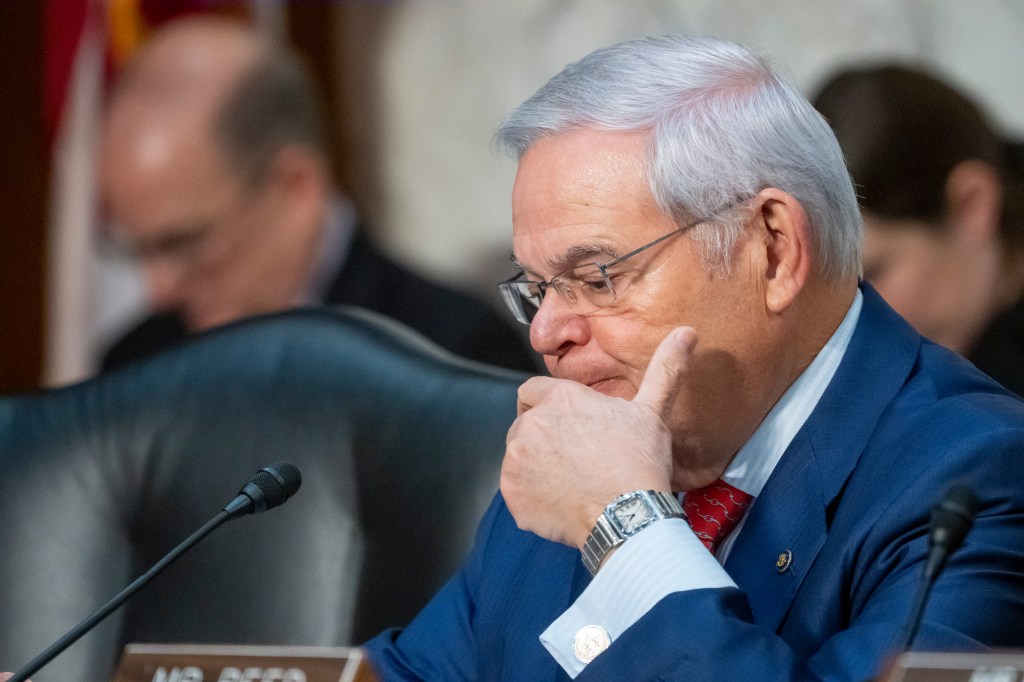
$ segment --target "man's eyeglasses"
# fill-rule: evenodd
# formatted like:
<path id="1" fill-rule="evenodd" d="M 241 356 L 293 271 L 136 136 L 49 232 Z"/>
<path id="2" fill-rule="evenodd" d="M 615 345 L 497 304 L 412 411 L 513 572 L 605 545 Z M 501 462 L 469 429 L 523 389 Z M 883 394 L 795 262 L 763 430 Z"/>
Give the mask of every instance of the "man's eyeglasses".
<path id="1" fill-rule="evenodd" d="M 497 285 L 503 299 L 518 322 L 529 325 L 540 307 L 549 288 L 553 288 L 564 301 L 577 313 L 584 314 L 610 306 L 623 295 L 629 283 L 608 270 L 628 259 L 708 220 L 701 219 L 678 228 L 648 243 L 605 263 L 592 263 L 573 267 L 555 275 L 546 281 L 529 281 L 523 272 Z"/>
<path id="2" fill-rule="evenodd" d="M 175 225 L 162 226 L 158 234 L 141 239 L 128 237 L 122 228 L 113 226 L 103 234 L 101 245 L 110 255 L 123 260 L 134 260 L 147 264 L 158 262 L 170 264 L 179 269 L 191 271 L 205 263 L 216 259 L 234 247 L 239 238 L 250 231 L 251 214 L 259 208 L 260 187 L 243 183 L 235 192 L 228 202 L 216 213 L 200 216 L 187 215 L 185 220 L 177 221 Z M 196 211 L 207 207 L 199 206 Z"/>

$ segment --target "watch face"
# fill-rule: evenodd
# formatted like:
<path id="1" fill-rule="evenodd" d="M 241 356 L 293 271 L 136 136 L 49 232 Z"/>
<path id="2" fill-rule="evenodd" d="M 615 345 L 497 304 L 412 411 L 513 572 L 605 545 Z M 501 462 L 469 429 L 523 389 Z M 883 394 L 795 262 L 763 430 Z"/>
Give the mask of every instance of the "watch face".
<path id="1" fill-rule="evenodd" d="M 628 536 L 634 534 L 650 523 L 654 515 L 653 510 L 645 498 L 638 496 L 632 496 L 623 501 L 616 506 L 612 513 L 623 534 Z"/>

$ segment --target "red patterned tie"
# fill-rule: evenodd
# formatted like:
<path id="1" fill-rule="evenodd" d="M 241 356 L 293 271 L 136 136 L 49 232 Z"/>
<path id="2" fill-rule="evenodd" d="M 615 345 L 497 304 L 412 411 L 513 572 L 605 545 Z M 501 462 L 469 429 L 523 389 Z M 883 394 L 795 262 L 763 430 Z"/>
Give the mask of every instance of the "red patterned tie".
<path id="1" fill-rule="evenodd" d="M 689 491 L 685 494 L 683 507 L 686 518 L 695 534 L 713 554 L 720 543 L 732 530 L 741 519 L 746 509 L 753 502 L 754 497 L 718 479 L 708 486 Z"/>

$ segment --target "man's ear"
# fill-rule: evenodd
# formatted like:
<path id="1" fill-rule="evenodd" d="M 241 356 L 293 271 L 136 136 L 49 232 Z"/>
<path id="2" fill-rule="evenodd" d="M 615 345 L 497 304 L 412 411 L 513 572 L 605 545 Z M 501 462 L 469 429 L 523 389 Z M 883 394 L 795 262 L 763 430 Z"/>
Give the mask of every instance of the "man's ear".
<path id="1" fill-rule="evenodd" d="M 270 165 L 270 178 L 273 191 L 277 192 L 287 210 L 295 212 L 292 220 L 307 221 L 318 221 L 323 217 L 319 215 L 331 189 L 329 171 L 324 160 L 307 148 L 297 145 L 290 145 L 277 151 Z"/>
<path id="2" fill-rule="evenodd" d="M 791 195 L 776 188 L 767 188 L 758 193 L 754 199 L 757 211 L 755 227 L 760 230 L 765 252 L 763 279 L 766 308 L 773 313 L 781 313 L 791 305 L 803 287 L 809 275 L 813 251 L 811 242 L 808 218 L 801 204 Z"/>
<path id="3" fill-rule="evenodd" d="M 954 229 L 968 235 L 984 238 L 997 237 L 1002 208 L 1002 191 L 996 170 L 988 163 L 973 160 L 959 163 L 951 171 L 945 182 L 945 193 L 947 214 Z"/>

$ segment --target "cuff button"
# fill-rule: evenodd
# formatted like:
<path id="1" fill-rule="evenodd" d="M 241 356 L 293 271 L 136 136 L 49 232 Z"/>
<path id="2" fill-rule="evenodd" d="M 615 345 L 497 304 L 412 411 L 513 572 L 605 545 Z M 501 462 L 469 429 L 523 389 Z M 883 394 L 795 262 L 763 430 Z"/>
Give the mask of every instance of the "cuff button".
<path id="1" fill-rule="evenodd" d="M 610 637 L 604 628 L 596 625 L 588 625 L 583 627 L 576 633 L 573 644 L 573 651 L 578 660 L 588 664 L 609 647 L 611 643 Z"/>

